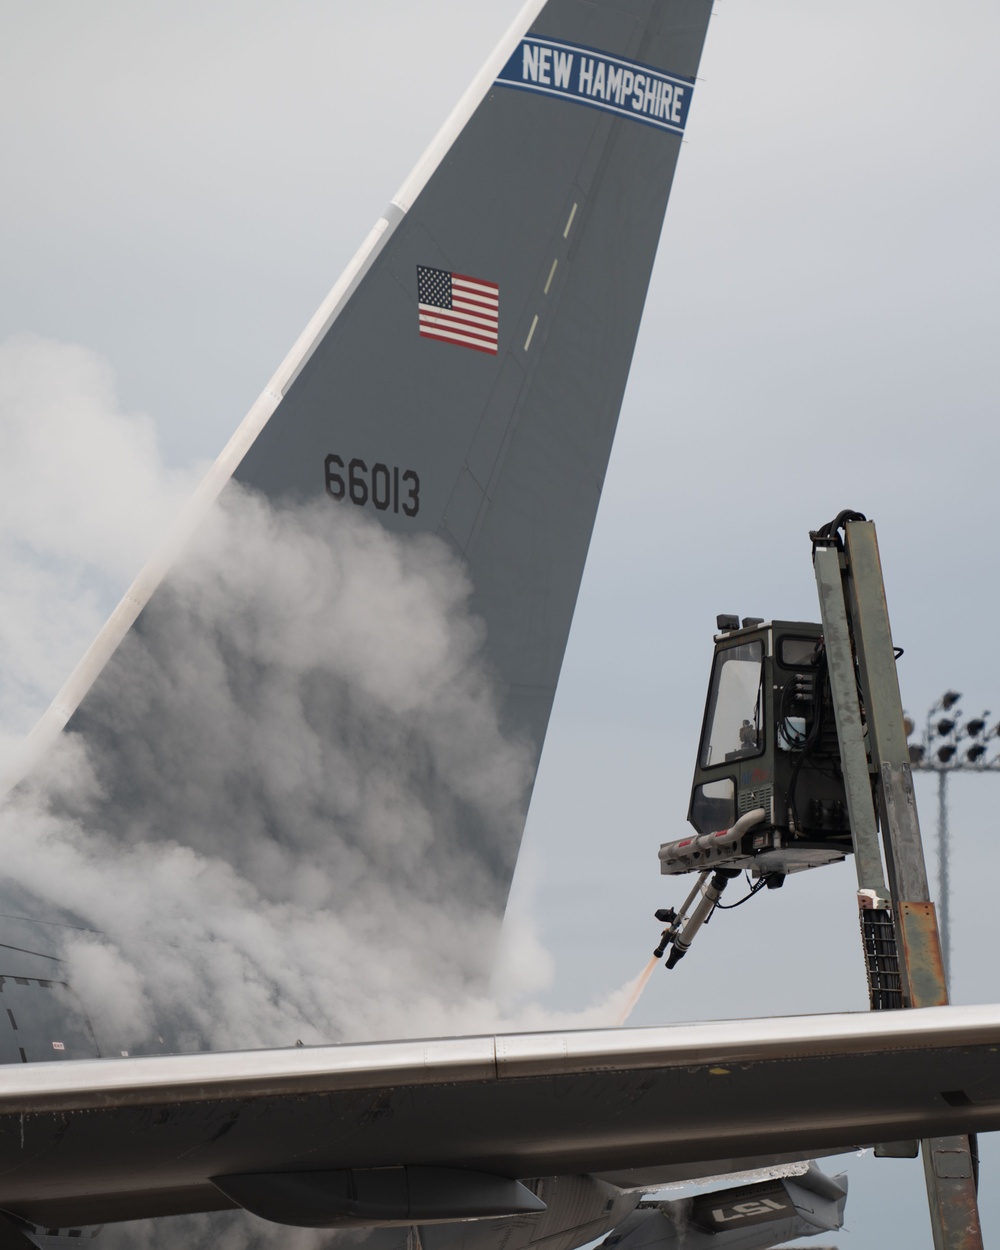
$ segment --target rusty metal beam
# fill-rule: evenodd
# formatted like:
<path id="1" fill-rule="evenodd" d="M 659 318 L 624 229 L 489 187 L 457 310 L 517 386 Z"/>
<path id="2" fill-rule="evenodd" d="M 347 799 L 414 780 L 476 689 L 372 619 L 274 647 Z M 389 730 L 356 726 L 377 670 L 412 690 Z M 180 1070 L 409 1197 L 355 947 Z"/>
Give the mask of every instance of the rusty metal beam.
<path id="1" fill-rule="evenodd" d="M 845 780 L 859 797 L 851 806 L 852 828 L 857 810 L 858 826 L 854 831 L 859 887 L 864 896 L 865 882 L 878 880 L 882 859 L 862 794 L 858 748 L 866 750 L 865 782 L 871 773 L 877 778 L 878 813 L 905 1008 L 948 1004 L 947 981 L 934 905 L 930 898 L 880 560 L 874 524 L 860 519 L 844 523 L 844 552 L 831 542 L 814 546 L 814 560 L 831 672 L 831 682 L 842 754 L 846 743 Z M 977 1161 L 973 1144 L 967 1136 L 926 1139 L 921 1144 L 935 1250 L 983 1250 L 977 1200 Z M 883 1144 L 877 1152 L 894 1157 L 914 1153 L 909 1142 Z M 869 987 L 873 1008 L 882 1004 L 872 992 L 872 972 L 869 966 Z M 861 691 L 860 707 L 854 687 L 856 679 Z M 879 871 L 874 868 L 873 857 L 879 857 Z M 845 636 L 851 652 L 845 657 Z"/>
<path id="2" fill-rule="evenodd" d="M 977 1201 L 977 1157 L 970 1147 L 970 1138 L 963 1136 L 935 1138 L 921 1143 L 935 1250 L 980 1250 L 984 1245 Z"/>
<path id="3" fill-rule="evenodd" d="M 927 901 L 902 901 L 896 905 L 897 931 L 901 948 L 901 958 L 907 972 L 910 1000 L 908 1005 L 915 1007 L 942 1006 L 949 1004 L 941 944 L 934 903 Z"/>

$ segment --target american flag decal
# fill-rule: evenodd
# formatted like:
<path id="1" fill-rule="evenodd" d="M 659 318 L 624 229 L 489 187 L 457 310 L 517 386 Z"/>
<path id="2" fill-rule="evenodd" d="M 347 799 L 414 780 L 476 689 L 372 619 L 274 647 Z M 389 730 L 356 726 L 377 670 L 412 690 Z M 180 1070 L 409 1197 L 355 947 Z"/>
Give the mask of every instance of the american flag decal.
<path id="1" fill-rule="evenodd" d="M 452 343 L 494 355 L 498 353 L 499 288 L 496 283 L 429 267 L 417 266 L 418 288 L 419 332 L 421 336 Z"/>

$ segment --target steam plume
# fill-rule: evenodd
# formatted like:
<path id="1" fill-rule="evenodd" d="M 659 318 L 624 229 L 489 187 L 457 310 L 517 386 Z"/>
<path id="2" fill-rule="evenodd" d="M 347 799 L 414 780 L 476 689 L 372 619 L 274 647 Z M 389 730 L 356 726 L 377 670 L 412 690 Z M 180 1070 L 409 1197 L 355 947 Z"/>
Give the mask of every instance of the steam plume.
<path id="1" fill-rule="evenodd" d="M 530 1005 L 505 1016 L 485 991 L 522 824 L 531 761 L 525 747 L 504 733 L 484 648 L 484 626 L 469 611 L 470 585 L 452 552 L 435 537 L 395 537 L 354 509 L 323 500 L 279 509 L 233 486 L 119 649 L 54 749 L 0 815 L 6 893 L 23 915 L 60 916 L 78 927 L 53 930 L 68 978 L 86 1005 L 105 1050 L 233 1048 L 515 1027 L 614 1022 L 614 1004 L 558 1017 Z M 146 422 L 114 411 L 111 384 L 94 359 L 78 350 L 33 343 L 5 349 L 7 366 L 58 365 L 68 376 L 48 410 L 70 405 L 80 438 L 99 435 L 117 481 L 132 469 L 150 483 L 158 514 L 134 528 L 148 535 L 175 480 L 159 470 Z M 508 938 L 507 980 L 537 993 L 552 974 L 527 917 L 514 917 Z M 76 513 L 66 502 L 64 526 L 38 524 L 55 562 L 81 553 L 79 534 L 60 542 Z M 39 410 L 39 382 L 29 379 L 6 394 L 24 429 Z M 79 598 L 71 595 L 60 615 L 73 617 Z M 91 626 L 97 596 L 78 617 Z M 107 570 L 126 564 L 125 554 L 103 560 Z M 40 450 L 27 439 L 23 455 L 30 461 Z"/>

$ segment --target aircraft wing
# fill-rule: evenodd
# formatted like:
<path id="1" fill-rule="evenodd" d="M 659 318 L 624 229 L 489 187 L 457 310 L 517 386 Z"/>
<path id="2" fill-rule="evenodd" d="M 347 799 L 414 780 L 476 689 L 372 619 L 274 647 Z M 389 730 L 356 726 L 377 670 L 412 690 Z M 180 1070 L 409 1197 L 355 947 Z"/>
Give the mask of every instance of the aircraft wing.
<path id="1" fill-rule="evenodd" d="M 492 1196 L 510 1211 L 534 1209 L 510 1189 L 510 1179 L 597 1172 L 624 1185 L 630 1170 L 681 1163 L 724 1161 L 795 1150 L 805 1156 L 885 1140 L 1000 1128 L 1000 1006 L 938 1008 L 870 1015 L 835 1015 L 635 1029 L 506 1035 L 6 1067 L 0 1097 L 0 1208 L 34 1225 L 57 1227 L 237 1207 L 283 1222 L 321 1224 L 324 1201 L 333 1226 L 374 1175 L 382 1187 L 359 1214 L 369 1222 L 407 1218 L 404 1168 L 410 1172 L 410 1201 L 423 1184 L 425 1197 L 409 1219 L 456 1219 Z M 456 1179 L 463 1171 L 476 1181 L 468 1193 Z M 433 1180 L 448 1178 L 435 1203 Z"/>

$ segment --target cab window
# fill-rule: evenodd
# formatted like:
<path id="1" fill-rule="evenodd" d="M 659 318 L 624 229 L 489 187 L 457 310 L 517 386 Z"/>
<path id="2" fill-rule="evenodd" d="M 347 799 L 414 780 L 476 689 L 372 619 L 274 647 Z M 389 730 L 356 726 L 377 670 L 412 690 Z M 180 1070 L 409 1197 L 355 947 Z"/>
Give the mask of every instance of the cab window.
<path id="1" fill-rule="evenodd" d="M 763 645 L 759 639 L 734 646 L 717 652 L 714 662 L 708 709 L 700 756 L 701 768 L 707 768 L 760 754 L 764 748 L 762 725 L 762 691 Z"/>

